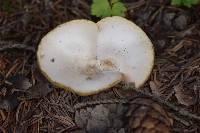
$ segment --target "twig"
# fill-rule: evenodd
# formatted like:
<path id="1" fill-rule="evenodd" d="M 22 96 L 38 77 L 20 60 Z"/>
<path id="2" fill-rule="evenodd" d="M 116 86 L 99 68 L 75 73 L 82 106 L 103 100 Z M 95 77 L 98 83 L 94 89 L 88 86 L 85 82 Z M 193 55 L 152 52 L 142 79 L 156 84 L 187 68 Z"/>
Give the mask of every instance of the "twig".
<path id="1" fill-rule="evenodd" d="M 169 115 L 173 117 L 172 118 L 176 120 L 177 121 L 178 121 L 188 127 L 190 126 L 190 123 L 182 118 L 178 117 L 173 113 L 168 113 L 171 114 Z"/>
<path id="2" fill-rule="evenodd" d="M 147 3 L 143 0 L 141 0 L 141 1 L 129 3 L 125 3 L 128 8 L 128 10 L 132 10 L 140 7 L 146 4 Z"/>
<path id="3" fill-rule="evenodd" d="M 178 107 L 162 99 L 161 98 L 154 95 L 151 95 L 151 94 L 140 91 L 137 91 L 138 93 L 151 99 L 154 101 L 155 101 L 163 105 L 169 109 L 174 111 L 178 113 L 180 115 L 188 118 L 191 119 L 200 121 L 200 116 L 199 116 L 196 114 L 190 112 L 184 109 L 185 108 Z"/>
<path id="4" fill-rule="evenodd" d="M 0 41 L 0 52 L 3 51 L 10 49 L 21 49 L 30 51 L 35 52 L 35 48 L 31 46 L 29 46 L 25 44 L 15 43 L 11 41 Z"/>
<path id="5" fill-rule="evenodd" d="M 154 101 L 159 103 L 159 104 L 163 105 L 169 109 L 169 110 L 173 110 L 174 111 L 180 115 L 188 118 L 191 119 L 200 121 L 200 116 L 199 116 L 188 111 L 183 108 L 179 107 L 177 107 L 174 105 L 161 98 L 151 94 L 144 92 L 136 90 L 136 91 L 138 94 L 139 95 L 130 99 L 112 99 L 93 101 L 83 103 L 79 103 L 74 106 L 75 109 L 79 109 L 100 104 L 106 104 L 121 103 L 130 104 L 134 104 L 133 100 L 134 101 L 137 97 L 138 98 L 142 96 L 146 97 Z"/>
<path id="6" fill-rule="evenodd" d="M 78 103 L 74 106 L 75 110 L 84 108 L 96 105 L 101 104 L 106 104 L 121 103 L 128 103 L 130 102 L 126 99 L 107 99 L 105 100 L 99 100 L 86 102 L 82 103 Z"/>

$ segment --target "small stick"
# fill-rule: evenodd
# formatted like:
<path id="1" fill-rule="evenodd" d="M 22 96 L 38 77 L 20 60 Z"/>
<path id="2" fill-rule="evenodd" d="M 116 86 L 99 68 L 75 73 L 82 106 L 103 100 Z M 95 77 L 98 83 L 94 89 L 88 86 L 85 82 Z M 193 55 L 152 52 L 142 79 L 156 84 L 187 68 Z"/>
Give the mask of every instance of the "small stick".
<path id="1" fill-rule="evenodd" d="M 140 91 L 137 91 L 138 93 L 144 96 L 148 97 L 154 101 L 155 101 L 163 105 L 169 109 L 172 110 L 176 112 L 180 115 L 191 119 L 200 121 L 200 116 L 196 114 L 192 113 L 188 111 L 183 108 L 179 107 L 177 107 L 174 105 L 156 96 L 152 95 L 151 94 Z"/>
<path id="2" fill-rule="evenodd" d="M 191 119 L 200 121 L 200 116 L 197 115 L 188 111 L 183 108 L 177 107 L 174 105 L 168 102 L 163 99 L 162 99 L 159 97 L 152 95 L 151 94 L 136 90 L 138 91 L 136 91 L 139 95 L 137 97 L 133 97 L 131 100 L 127 99 L 114 99 L 100 100 L 87 102 L 83 103 L 79 103 L 74 106 L 75 110 L 88 107 L 91 106 L 97 105 L 100 104 L 104 104 L 121 103 L 125 103 L 129 104 L 133 103 L 130 101 L 134 101 L 134 99 L 141 97 L 139 96 L 144 96 L 151 99 L 156 102 L 158 102 L 158 103 L 163 105 L 169 109 L 174 111 L 178 113 L 180 115 L 188 118 Z"/>
<path id="3" fill-rule="evenodd" d="M 22 49 L 30 51 L 35 52 L 35 48 L 31 46 L 25 45 L 26 44 L 15 43 L 11 41 L 0 41 L 0 52 L 3 51 L 10 49 Z"/>
<path id="4" fill-rule="evenodd" d="M 92 101 L 81 103 L 79 103 L 75 104 L 74 109 L 75 107 L 75 110 L 84 108 L 96 105 L 101 104 L 106 104 L 121 103 L 129 103 L 128 100 L 124 99 L 106 99 L 104 100 L 100 100 Z"/>

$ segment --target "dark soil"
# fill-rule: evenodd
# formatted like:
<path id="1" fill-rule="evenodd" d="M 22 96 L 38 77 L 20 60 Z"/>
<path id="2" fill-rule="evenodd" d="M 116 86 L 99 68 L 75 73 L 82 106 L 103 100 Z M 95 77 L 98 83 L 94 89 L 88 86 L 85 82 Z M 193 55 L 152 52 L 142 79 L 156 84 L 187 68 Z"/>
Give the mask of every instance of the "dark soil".
<path id="1" fill-rule="evenodd" d="M 39 41 L 45 34 L 59 24 L 70 20 L 83 18 L 92 20 L 96 22 L 100 19 L 90 15 L 90 10 L 91 0 L 57 0 L 53 1 L 49 0 L 1 0 L 0 3 L 0 132 L 7 133 L 22 133 L 30 132 L 34 133 L 45 132 L 92 132 L 106 132 L 109 127 L 109 132 L 118 133 L 128 132 L 128 128 L 125 122 L 127 110 L 136 110 L 132 115 L 136 117 L 136 113 L 141 113 L 144 106 L 151 109 L 151 102 L 146 106 L 146 98 L 159 104 L 167 113 L 169 115 L 162 118 L 168 120 L 168 125 L 171 129 L 171 132 L 188 133 L 196 133 L 200 132 L 200 110 L 199 106 L 200 88 L 200 6 L 196 5 L 191 8 L 171 6 L 169 0 L 124 0 L 128 10 L 126 18 L 133 21 L 145 31 L 152 41 L 154 45 L 156 55 L 154 68 L 149 79 L 139 92 L 138 91 L 122 89 L 126 86 L 121 84 L 109 90 L 96 95 L 85 97 L 81 97 L 77 95 L 52 86 L 40 73 L 37 66 L 36 59 L 36 52 Z M 129 107 L 127 104 L 136 97 L 140 97 L 140 101 L 145 101 L 137 104 L 134 101 Z M 149 119 L 148 114 L 142 119 Z M 98 126 L 102 130 L 95 130 Z"/>

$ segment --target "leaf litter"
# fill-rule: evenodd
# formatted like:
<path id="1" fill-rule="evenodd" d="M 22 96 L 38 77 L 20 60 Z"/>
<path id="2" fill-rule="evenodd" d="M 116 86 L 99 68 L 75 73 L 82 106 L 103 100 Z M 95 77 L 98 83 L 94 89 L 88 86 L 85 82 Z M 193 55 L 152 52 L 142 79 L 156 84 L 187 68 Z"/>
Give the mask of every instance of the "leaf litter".
<path id="1" fill-rule="evenodd" d="M 9 86 L 10 90 L 8 90 L 8 94 L 0 101 L 0 108 L 3 109 L 8 110 L 12 110 L 16 108 L 19 104 L 21 100 L 24 100 L 37 99 L 41 98 L 45 96 L 53 90 L 49 82 L 48 84 L 47 80 L 45 83 L 43 80 L 39 80 L 37 81 L 39 82 L 34 85 L 32 85 L 28 78 L 22 75 L 16 75 L 11 77 L 7 79 L 6 79 L 5 83 Z"/>
<path id="2" fill-rule="evenodd" d="M 200 29 L 199 16 L 200 8 L 195 6 L 191 9 L 187 8 L 173 7 L 166 1 L 145 1 L 141 0 L 137 1 L 124 0 L 127 10 L 127 18 L 137 23 L 148 35 L 155 46 L 156 59 L 154 68 L 150 77 L 146 84 L 140 89 L 144 92 L 150 94 L 148 99 L 142 97 L 140 93 L 129 90 L 122 90 L 122 85 L 115 86 L 112 90 L 101 93 L 97 95 L 86 97 L 80 97 L 74 94 L 58 89 L 52 86 L 35 71 L 36 65 L 35 51 L 39 41 L 42 36 L 55 26 L 68 20 L 83 18 L 97 20 L 95 17 L 90 15 L 90 9 L 91 1 L 80 0 L 64 1 L 37 1 L 33 0 L 27 3 L 26 1 L 20 2 L 18 0 L 10 2 L 13 8 L 10 12 L 4 11 L 0 14 L 0 36 L 1 40 L 0 45 L 0 103 L 0 130 L 4 132 L 51 132 L 81 132 L 92 131 L 96 128 L 95 124 L 104 122 L 111 126 L 105 128 L 115 132 L 126 132 L 126 126 L 120 126 L 129 123 L 128 118 L 121 115 L 125 111 L 130 112 L 130 121 L 135 129 L 155 127 L 154 125 L 159 128 L 164 126 L 157 124 L 156 126 L 157 121 L 166 121 L 162 123 L 173 132 L 199 132 L 200 123 L 199 114 L 200 74 L 200 45 L 200 35 L 199 31 Z M 100 119 L 95 117 L 89 122 L 89 126 L 85 126 L 86 129 L 79 128 L 80 122 L 91 117 L 91 112 L 101 117 Z M 138 96 L 140 100 L 129 105 L 131 98 L 134 99 Z M 18 76 L 13 83 L 7 79 L 17 76 Z M 171 114 L 167 116 L 160 112 L 159 109 Z M 173 119 L 174 123 L 170 123 L 171 119 Z M 159 103 L 158 107 L 153 104 Z M 107 119 L 105 114 L 109 114 Z M 145 120 L 141 124 L 141 119 Z M 101 125 L 105 127 L 105 123 Z"/>

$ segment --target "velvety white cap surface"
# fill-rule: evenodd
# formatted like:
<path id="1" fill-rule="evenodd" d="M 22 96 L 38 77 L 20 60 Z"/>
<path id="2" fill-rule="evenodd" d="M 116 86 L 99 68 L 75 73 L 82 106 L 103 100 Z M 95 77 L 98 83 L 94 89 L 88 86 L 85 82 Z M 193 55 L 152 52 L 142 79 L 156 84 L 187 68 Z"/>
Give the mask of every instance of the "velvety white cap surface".
<path id="1" fill-rule="evenodd" d="M 110 64 L 115 64 L 115 70 L 121 72 L 125 75 L 125 81 L 135 83 L 135 87 L 137 88 L 139 87 L 146 81 L 150 74 L 154 63 L 154 53 L 153 46 L 151 42 L 145 33 L 137 26 L 132 22 L 124 18 L 120 17 L 108 17 L 106 18 L 101 20 L 97 23 L 100 28 L 100 32 L 98 36 L 97 45 L 97 58 L 101 61 L 108 60 L 113 63 Z"/>

